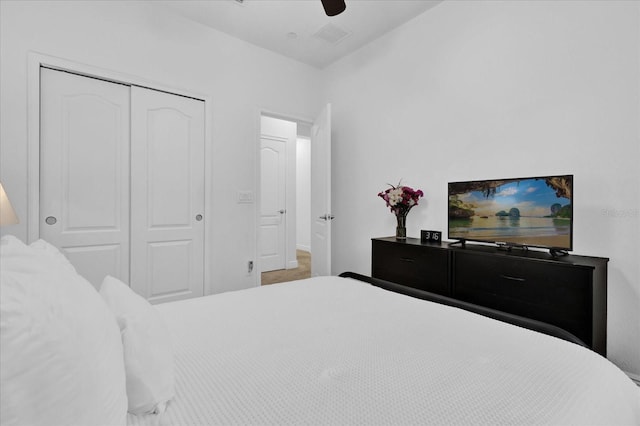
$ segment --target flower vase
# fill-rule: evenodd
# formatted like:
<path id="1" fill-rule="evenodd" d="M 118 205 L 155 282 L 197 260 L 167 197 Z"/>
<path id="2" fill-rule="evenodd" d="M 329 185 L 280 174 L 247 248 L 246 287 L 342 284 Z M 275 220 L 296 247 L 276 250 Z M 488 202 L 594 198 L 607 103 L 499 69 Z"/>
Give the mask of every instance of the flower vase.
<path id="1" fill-rule="evenodd" d="M 406 214 L 397 214 L 396 217 L 397 221 L 396 234 L 396 240 L 406 240 Z"/>

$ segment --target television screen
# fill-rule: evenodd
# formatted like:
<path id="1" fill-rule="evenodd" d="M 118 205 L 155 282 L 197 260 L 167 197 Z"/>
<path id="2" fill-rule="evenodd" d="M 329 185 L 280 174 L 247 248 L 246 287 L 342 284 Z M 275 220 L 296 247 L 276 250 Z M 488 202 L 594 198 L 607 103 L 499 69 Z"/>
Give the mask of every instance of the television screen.
<path id="1" fill-rule="evenodd" d="M 573 221 L 572 209 L 573 195 L 573 176 L 568 175 L 458 182 L 448 183 L 448 235 L 449 239 L 495 243 L 518 246 L 547 248 L 557 250 L 571 250 Z"/>

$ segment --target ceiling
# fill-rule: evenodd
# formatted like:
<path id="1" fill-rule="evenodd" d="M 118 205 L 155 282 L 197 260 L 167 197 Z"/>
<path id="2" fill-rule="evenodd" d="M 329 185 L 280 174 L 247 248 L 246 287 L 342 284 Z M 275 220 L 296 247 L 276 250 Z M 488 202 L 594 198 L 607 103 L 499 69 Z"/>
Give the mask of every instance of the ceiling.
<path id="1" fill-rule="evenodd" d="M 318 68 L 323 68 L 435 6 L 444 0 L 346 0 L 346 10 L 339 15 L 332 17 L 326 16 L 320 0 L 164 0 L 156 2 L 182 16 L 256 45 Z"/>

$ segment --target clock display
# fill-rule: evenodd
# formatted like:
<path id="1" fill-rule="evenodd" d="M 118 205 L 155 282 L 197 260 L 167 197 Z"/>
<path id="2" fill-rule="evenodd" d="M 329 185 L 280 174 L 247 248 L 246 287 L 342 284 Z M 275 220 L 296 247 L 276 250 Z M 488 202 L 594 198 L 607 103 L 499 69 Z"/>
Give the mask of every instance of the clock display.
<path id="1" fill-rule="evenodd" d="M 421 242 L 439 242 L 441 241 L 442 233 L 441 231 L 423 230 L 421 230 Z"/>

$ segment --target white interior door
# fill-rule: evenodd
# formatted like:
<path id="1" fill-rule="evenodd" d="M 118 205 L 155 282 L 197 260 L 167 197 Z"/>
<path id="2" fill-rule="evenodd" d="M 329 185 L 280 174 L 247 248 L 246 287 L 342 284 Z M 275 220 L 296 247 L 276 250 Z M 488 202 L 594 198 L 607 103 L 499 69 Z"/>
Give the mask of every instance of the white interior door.
<path id="1" fill-rule="evenodd" d="M 286 164 L 287 160 L 286 139 L 282 139 L 263 135 L 261 139 L 260 155 L 261 167 L 260 212 L 260 263 L 262 272 L 285 269 L 286 265 L 286 182 Z"/>
<path id="2" fill-rule="evenodd" d="M 132 180 L 131 195 L 131 288 L 152 302 L 168 301 L 204 295 L 204 139 L 204 102 L 190 98 L 133 86 L 132 90 L 131 169 Z"/>
<path id="3" fill-rule="evenodd" d="M 54 70 L 41 68 L 40 208 L 39 219 L 40 237 L 61 249 L 77 270 L 98 289 L 107 273 L 128 283 L 129 277 L 129 166 L 130 92 L 128 86 Z"/>
<path id="4" fill-rule="evenodd" d="M 311 233 L 311 276 L 320 276 L 331 275 L 331 221 L 333 217 L 331 213 L 331 105 L 327 104 L 313 124 L 311 132 L 311 215 L 312 228 Z"/>
<path id="5" fill-rule="evenodd" d="M 259 239 L 260 271 L 264 272 L 274 270 L 294 268 L 298 267 L 296 255 L 296 150 L 297 124 L 291 121 L 265 116 L 261 116 L 260 157 L 260 215 L 259 219 L 260 229 Z"/>

